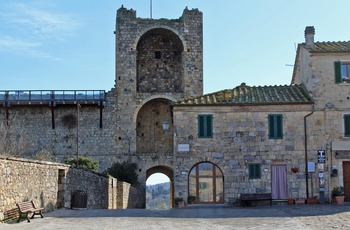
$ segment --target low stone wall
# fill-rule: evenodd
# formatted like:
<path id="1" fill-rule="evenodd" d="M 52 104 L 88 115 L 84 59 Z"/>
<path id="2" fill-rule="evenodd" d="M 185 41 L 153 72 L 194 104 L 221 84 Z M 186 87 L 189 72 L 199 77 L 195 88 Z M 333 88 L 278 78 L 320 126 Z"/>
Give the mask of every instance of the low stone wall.
<path id="1" fill-rule="evenodd" d="M 29 200 L 33 200 L 36 205 L 45 208 L 44 212 L 48 212 L 60 208 L 72 208 L 72 202 L 77 203 L 73 195 L 82 190 L 85 199 L 87 197 L 86 208 L 92 209 L 141 208 L 145 208 L 145 193 L 144 189 L 136 188 L 125 182 L 119 182 L 114 178 L 105 176 L 80 169 L 75 169 L 66 164 L 38 161 L 19 158 L 0 158 L 0 222 L 4 220 L 16 217 L 18 214 L 16 203 Z"/>
<path id="2" fill-rule="evenodd" d="M 145 200 L 145 189 L 140 187 L 134 187 L 129 184 L 129 183 L 124 182 L 120 182 L 118 183 L 117 202 L 117 207 L 118 209 L 137 208 L 144 208 L 146 207 Z"/>
<path id="3" fill-rule="evenodd" d="M 64 164 L 37 161 L 18 158 L 0 158 L 0 221 L 7 218 L 11 218 L 11 216 L 7 216 L 7 212 L 12 212 L 17 209 L 16 203 L 28 200 L 33 200 L 36 206 L 45 207 L 45 212 L 51 211 L 56 209 L 58 201 L 58 186 L 59 170 L 68 171 L 69 166 Z"/>

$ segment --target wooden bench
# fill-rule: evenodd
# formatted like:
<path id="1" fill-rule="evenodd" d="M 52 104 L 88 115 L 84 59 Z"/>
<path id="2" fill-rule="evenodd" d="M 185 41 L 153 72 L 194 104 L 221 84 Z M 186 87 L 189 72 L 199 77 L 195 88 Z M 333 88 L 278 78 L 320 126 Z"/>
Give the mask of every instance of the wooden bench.
<path id="1" fill-rule="evenodd" d="M 36 208 L 33 202 L 34 201 L 24 201 L 26 202 L 17 203 L 17 204 L 19 211 L 19 216 L 17 222 L 19 222 L 22 216 L 25 215 L 27 219 L 28 222 L 30 222 L 29 216 L 27 216 L 31 213 L 33 214 L 31 217 L 31 219 L 33 219 L 35 215 L 40 215 L 42 219 L 43 218 L 42 211 L 45 208 Z"/>
<path id="2" fill-rule="evenodd" d="M 240 197 L 240 203 L 241 205 L 246 202 L 255 201 L 270 201 L 270 207 L 272 204 L 272 200 L 271 193 L 258 193 L 254 194 L 241 194 Z"/>

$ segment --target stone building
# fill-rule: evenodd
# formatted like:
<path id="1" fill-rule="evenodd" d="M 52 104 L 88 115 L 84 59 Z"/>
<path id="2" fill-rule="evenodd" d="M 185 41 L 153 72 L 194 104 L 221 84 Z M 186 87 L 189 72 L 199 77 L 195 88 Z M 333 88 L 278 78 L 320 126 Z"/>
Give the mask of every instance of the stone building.
<path id="1" fill-rule="evenodd" d="M 206 202 L 223 203 L 225 198 L 237 198 L 242 193 L 272 193 L 272 199 L 285 200 L 292 196 L 296 198 L 305 196 L 305 169 L 301 167 L 299 173 L 291 173 L 291 168 L 305 165 L 304 157 L 304 119 L 312 110 L 313 101 L 301 85 L 281 86 L 249 87 L 243 83 L 235 88 L 188 99 L 183 99 L 174 103 L 173 110 L 176 133 L 174 153 L 176 157 L 175 172 L 175 191 L 184 194 L 188 194 L 197 197 L 197 202 Z"/>
<path id="2" fill-rule="evenodd" d="M 350 68 L 350 41 L 328 42 L 314 42 L 315 31 L 314 27 L 310 26 L 305 28 L 305 43 L 299 44 L 297 51 L 292 79 L 292 84 L 303 84 L 315 102 L 313 113 L 310 117 L 310 126 L 307 134 L 310 140 L 308 154 L 315 159 L 318 150 L 325 150 L 326 160 L 324 171 L 325 177 L 325 187 L 331 189 L 335 186 L 344 185 L 346 200 L 350 201 L 350 143 L 349 139 L 350 135 Z"/>
<path id="3" fill-rule="evenodd" d="M 322 173 L 327 186 L 323 188 L 326 199 L 330 199 L 331 186 L 346 184 L 347 152 L 350 146 L 345 142 L 348 134 L 349 89 L 345 79 L 334 82 L 334 62 L 347 70 L 346 60 L 350 50 L 348 42 L 318 43 L 313 41 L 314 27 L 306 27 L 306 42 L 299 45 L 291 85 L 281 86 L 250 87 L 243 83 L 235 88 L 203 95 L 203 30 L 202 13 L 197 9 L 185 9 L 179 19 L 144 19 L 136 17 L 136 11 L 122 7 L 117 11 L 116 24 L 116 66 L 115 87 L 108 92 L 102 90 L 86 91 L 0 91 L 0 116 L 9 123 L 20 128 L 31 144 L 26 155 L 33 155 L 42 149 L 51 151 L 60 161 L 80 154 L 100 161 L 100 171 L 107 169 L 113 162 L 129 161 L 137 163 L 140 183 L 144 186 L 149 175 L 159 172 L 168 176 L 171 182 L 171 198 L 196 196 L 196 203 L 223 203 L 244 193 L 272 193 L 274 199 L 305 198 L 319 193 L 317 170 L 307 173 L 318 159 L 318 150 L 324 150 L 327 156 Z M 334 169 L 338 170 L 336 178 Z"/>

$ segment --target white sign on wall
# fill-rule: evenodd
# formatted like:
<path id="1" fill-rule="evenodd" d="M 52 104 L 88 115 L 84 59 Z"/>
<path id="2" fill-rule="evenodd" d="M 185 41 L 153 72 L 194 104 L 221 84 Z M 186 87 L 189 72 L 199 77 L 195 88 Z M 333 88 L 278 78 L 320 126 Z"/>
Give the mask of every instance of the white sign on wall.
<path id="1" fill-rule="evenodd" d="M 178 151 L 181 152 L 188 152 L 189 150 L 189 144 L 178 144 Z"/>
<path id="2" fill-rule="evenodd" d="M 315 162 L 308 162 L 308 172 L 312 173 L 315 172 Z"/>

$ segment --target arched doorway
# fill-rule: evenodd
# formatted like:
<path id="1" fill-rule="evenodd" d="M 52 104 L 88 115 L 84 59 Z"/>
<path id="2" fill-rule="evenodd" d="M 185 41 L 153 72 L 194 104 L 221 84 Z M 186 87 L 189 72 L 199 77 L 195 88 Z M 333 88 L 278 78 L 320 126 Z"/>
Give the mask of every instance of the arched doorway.
<path id="1" fill-rule="evenodd" d="M 202 162 L 192 166 L 194 167 L 190 170 L 189 177 L 189 187 L 188 185 L 189 191 L 189 196 L 195 196 L 195 203 L 215 203 L 219 204 L 224 203 L 224 177 L 222 172 L 220 168 L 216 165 L 210 162 Z"/>
<path id="2" fill-rule="evenodd" d="M 171 208 L 170 203 L 170 178 L 164 174 L 162 173 L 153 173 L 146 181 L 146 209 L 167 209 Z"/>
<path id="3" fill-rule="evenodd" d="M 161 173 L 165 175 L 169 178 L 170 182 L 170 207 L 174 207 L 173 201 L 174 193 L 174 176 L 173 169 L 167 166 L 159 165 L 161 166 L 156 166 L 148 169 L 146 172 L 146 181 L 152 175 L 157 173 Z"/>

